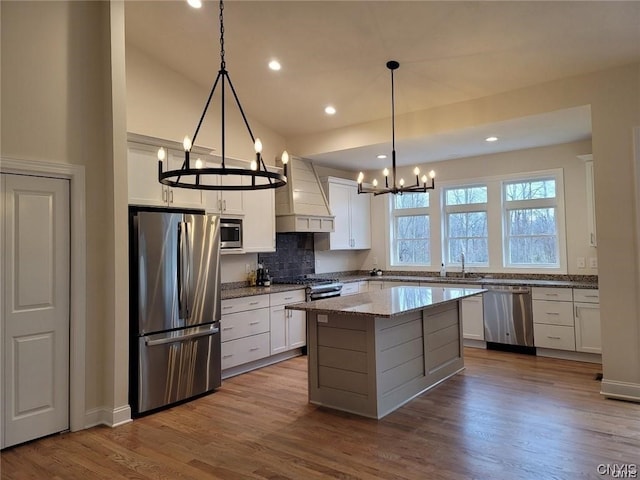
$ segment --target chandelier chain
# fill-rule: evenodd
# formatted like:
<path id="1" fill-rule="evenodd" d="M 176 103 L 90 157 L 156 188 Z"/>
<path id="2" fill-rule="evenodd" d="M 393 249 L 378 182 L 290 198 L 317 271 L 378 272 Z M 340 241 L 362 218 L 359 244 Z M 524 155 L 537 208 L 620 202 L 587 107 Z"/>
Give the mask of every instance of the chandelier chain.
<path id="1" fill-rule="evenodd" d="M 225 57 L 224 40 L 224 26 L 223 17 L 224 5 L 222 0 L 221 0 L 219 6 L 220 39 L 220 48 L 221 68 L 223 71 L 226 67 Z"/>

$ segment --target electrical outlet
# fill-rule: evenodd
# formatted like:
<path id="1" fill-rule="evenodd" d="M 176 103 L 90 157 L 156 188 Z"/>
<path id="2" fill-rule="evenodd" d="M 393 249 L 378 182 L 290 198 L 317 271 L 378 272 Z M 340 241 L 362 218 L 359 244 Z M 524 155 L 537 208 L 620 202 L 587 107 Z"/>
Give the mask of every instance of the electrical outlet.
<path id="1" fill-rule="evenodd" d="M 589 267 L 593 269 L 597 269 L 598 268 L 598 264 L 597 257 L 589 257 Z"/>
<path id="2" fill-rule="evenodd" d="M 581 268 L 581 269 L 586 267 L 585 257 L 577 257 L 577 268 Z"/>
<path id="3" fill-rule="evenodd" d="M 378 264 L 378 257 L 373 257 L 373 267 L 376 268 L 377 268 Z"/>
<path id="4" fill-rule="evenodd" d="M 246 265 L 245 263 L 245 273 L 247 273 L 247 274 L 251 272 L 251 264 L 247 263 Z"/>

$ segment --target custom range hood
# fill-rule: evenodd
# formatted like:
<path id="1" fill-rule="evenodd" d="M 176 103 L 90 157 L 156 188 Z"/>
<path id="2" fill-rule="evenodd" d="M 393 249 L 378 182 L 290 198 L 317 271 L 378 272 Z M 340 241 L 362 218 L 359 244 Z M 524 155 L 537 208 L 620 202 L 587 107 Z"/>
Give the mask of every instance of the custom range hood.
<path id="1" fill-rule="evenodd" d="M 275 190 L 276 231 L 280 233 L 295 232 L 334 232 L 334 218 L 329 207 L 326 196 L 322 188 L 317 174 L 311 162 L 305 159 L 291 157 L 288 167 L 287 185 Z"/>

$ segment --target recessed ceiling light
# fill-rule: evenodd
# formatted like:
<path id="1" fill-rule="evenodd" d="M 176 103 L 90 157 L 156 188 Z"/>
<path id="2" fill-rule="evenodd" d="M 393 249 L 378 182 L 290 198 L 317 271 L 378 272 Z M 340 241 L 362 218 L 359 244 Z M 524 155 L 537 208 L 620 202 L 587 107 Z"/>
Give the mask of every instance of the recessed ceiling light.
<path id="1" fill-rule="evenodd" d="M 275 71 L 279 71 L 281 68 L 281 64 L 276 60 L 271 60 L 268 65 L 271 70 Z"/>
<path id="2" fill-rule="evenodd" d="M 336 113 L 336 109 L 332 106 L 330 105 L 326 107 L 325 108 L 324 110 L 327 115 L 333 115 Z"/>
<path id="3" fill-rule="evenodd" d="M 498 137 L 494 136 L 490 136 L 485 139 L 485 141 L 490 142 L 494 142 L 498 140 Z"/>
<path id="4" fill-rule="evenodd" d="M 198 8 L 198 9 L 202 7 L 202 4 L 201 0 L 187 0 L 187 2 L 190 6 L 194 8 Z"/>
<path id="5" fill-rule="evenodd" d="M 387 157 L 387 155 L 385 154 L 379 154 L 378 156 L 377 154 L 377 159 L 386 159 Z"/>

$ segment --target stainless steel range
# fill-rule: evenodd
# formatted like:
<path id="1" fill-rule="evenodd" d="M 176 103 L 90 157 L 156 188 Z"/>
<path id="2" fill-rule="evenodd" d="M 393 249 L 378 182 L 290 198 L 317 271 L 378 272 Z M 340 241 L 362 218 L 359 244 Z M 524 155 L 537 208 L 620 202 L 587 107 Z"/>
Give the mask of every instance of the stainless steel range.
<path id="1" fill-rule="evenodd" d="M 284 284 L 305 285 L 306 301 L 310 301 L 339 296 L 341 295 L 342 287 L 342 283 L 338 280 L 334 278 L 313 277 L 304 275 L 305 276 L 277 278 L 273 280 L 273 284 Z"/>

